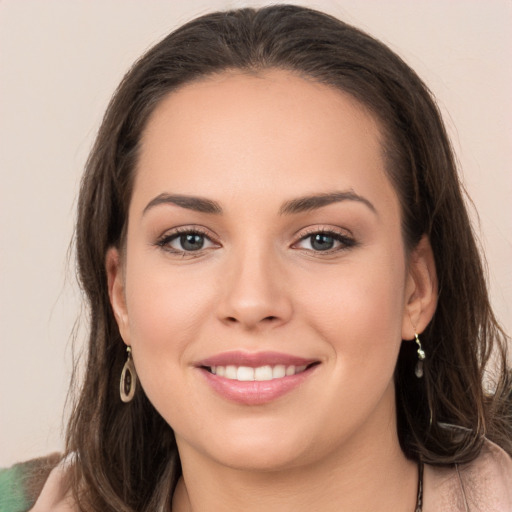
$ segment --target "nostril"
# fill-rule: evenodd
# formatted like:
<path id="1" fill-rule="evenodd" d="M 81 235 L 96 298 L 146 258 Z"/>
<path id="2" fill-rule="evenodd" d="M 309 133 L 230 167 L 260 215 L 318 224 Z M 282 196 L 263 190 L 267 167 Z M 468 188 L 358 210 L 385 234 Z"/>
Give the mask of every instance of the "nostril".
<path id="1" fill-rule="evenodd" d="M 262 319 L 263 322 L 272 322 L 278 319 L 278 317 L 276 316 L 267 316 Z M 239 323 L 239 320 L 235 317 L 231 316 L 227 316 L 225 320 L 229 323 Z"/>

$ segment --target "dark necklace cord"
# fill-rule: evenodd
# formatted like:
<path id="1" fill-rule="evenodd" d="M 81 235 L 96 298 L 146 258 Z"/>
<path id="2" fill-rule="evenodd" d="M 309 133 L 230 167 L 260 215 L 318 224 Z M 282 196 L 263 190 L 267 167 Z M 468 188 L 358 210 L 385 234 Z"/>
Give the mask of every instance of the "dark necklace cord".
<path id="1" fill-rule="evenodd" d="M 422 512 L 423 500 L 423 475 L 424 465 L 421 461 L 419 462 L 418 463 L 418 482 L 417 499 L 416 503 L 415 512 Z"/>
<path id="2" fill-rule="evenodd" d="M 418 477 L 417 498 L 416 502 L 415 511 L 413 512 L 422 512 L 423 500 L 423 477 L 424 465 L 421 461 L 419 462 L 418 463 Z"/>

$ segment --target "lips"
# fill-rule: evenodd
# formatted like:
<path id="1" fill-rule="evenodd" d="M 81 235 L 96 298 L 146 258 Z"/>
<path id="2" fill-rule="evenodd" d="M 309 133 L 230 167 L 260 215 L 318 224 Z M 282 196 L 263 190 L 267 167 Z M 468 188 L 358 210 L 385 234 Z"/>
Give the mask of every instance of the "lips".
<path id="1" fill-rule="evenodd" d="M 273 401 L 297 388 L 311 376 L 314 370 L 319 364 L 319 360 L 307 359 L 275 352 L 253 353 L 248 353 L 236 351 L 219 354 L 201 361 L 196 366 L 201 372 L 209 386 L 218 394 L 225 399 L 246 405 L 261 405 Z"/>

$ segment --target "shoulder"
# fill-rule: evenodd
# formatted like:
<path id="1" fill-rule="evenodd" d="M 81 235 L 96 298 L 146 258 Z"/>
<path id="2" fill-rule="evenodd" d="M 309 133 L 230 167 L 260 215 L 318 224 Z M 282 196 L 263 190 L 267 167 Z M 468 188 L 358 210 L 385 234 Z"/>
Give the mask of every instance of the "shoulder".
<path id="1" fill-rule="evenodd" d="M 502 449 L 491 441 L 486 441 L 478 458 L 470 464 L 460 466 L 459 471 L 461 484 L 471 510 L 471 504 L 478 510 L 486 511 L 512 512 L 512 458 Z"/>
<path id="2" fill-rule="evenodd" d="M 10 468 L 0 470 L 0 512 L 75 512 L 71 496 L 68 476 L 70 462 L 69 458 L 64 459 L 58 454 L 53 454 L 49 456 L 14 465 Z"/>
<path id="3" fill-rule="evenodd" d="M 70 472 L 75 458 L 73 453 L 71 455 L 61 460 L 51 471 L 37 499 L 30 512 L 75 512 L 78 510 L 76 506 L 72 495 L 70 481 Z"/>
<path id="4" fill-rule="evenodd" d="M 20 512 L 28 510 L 35 502 L 45 484 L 50 473 L 57 465 L 61 459 L 60 455 L 56 453 L 51 455 L 16 464 L 9 468 L 4 469 L 0 469 L 0 510 L 3 512 Z"/>
<path id="5" fill-rule="evenodd" d="M 512 459 L 505 451 L 495 444 L 486 440 L 478 457 L 471 463 L 442 468 L 429 466 L 425 467 L 425 485 L 424 494 L 425 512 L 456 512 L 469 510 L 476 512 L 512 512 Z"/>

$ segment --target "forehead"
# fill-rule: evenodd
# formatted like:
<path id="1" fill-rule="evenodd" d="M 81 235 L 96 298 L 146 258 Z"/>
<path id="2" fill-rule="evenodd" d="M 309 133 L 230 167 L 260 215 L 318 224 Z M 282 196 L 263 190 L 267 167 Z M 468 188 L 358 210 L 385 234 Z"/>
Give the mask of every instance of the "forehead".
<path id="1" fill-rule="evenodd" d="M 278 191 L 290 196 L 319 192 L 325 189 L 343 189 L 364 188 L 373 183 L 375 190 L 391 189 L 385 173 L 379 127 L 373 116 L 351 96 L 333 88 L 283 70 L 272 70 L 256 74 L 226 72 L 184 86 L 168 95 L 153 112 L 144 131 L 135 182 L 134 193 L 148 197 L 162 192 L 191 193 L 208 196 L 215 193 L 232 197 L 237 192 L 268 193 L 269 182 Z"/>

